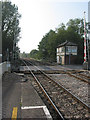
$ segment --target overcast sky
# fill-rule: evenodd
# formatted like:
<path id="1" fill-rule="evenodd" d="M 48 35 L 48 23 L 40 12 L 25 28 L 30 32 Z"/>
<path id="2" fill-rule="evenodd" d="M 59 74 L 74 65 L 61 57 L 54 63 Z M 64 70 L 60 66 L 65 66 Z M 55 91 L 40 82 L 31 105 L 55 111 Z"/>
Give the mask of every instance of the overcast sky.
<path id="1" fill-rule="evenodd" d="M 62 22 L 66 24 L 69 20 L 70 19 L 79 18 L 83 18 L 84 14 L 84 11 L 86 11 L 86 20 L 88 17 L 88 0 L 71 0 L 75 2 L 70 2 L 70 0 L 69 1 L 69 2 L 58 0 L 11 0 L 12 2 L 13 3 L 17 5 L 18 7 L 19 12 L 22 16 L 21 21 L 20 19 L 21 34 L 21 38 L 19 44 L 19 45 L 21 52 L 26 51 L 24 52 L 28 53 L 33 49 L 38 49 L 38 47 L 39 43 L 44 35 L 49 32 L 50 29 L 56 30 L 54 29 L 57 28 Z"/>

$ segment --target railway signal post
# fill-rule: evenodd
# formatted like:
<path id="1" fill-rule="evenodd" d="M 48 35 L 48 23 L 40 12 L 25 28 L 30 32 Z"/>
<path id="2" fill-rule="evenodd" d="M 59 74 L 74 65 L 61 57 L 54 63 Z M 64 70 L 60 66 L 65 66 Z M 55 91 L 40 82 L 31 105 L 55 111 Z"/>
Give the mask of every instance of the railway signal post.
<path id="1" fill-rule="evenodd" d="M 84 60 L 83 67 L 84 69 L 88 69 L 87 56 L 86 57 L 87 53 L 86 54 L 87 50 L 85 49 L 87 49 L 86 42 L 86 33 L 87 35 L 86 30 L 86 25 L 85 14 L 86 12 L 84 10 Z"/>
<path id="2" fill-rule="evenodd" d="M 87 60 L 86 57 L 86 26 L 85 15 L 85 11 L 84 13 L 84 62 L 85 64 Z"/>
<path id="3" fill-rule="evenodd" d="M 88 68 L 90 71 L 90 0 L 88 3 Z"/>
<path id="4" fill-rule="evenodd" d="M 86 28 L 86 24 L 85 15 L 85 11 L 84 14 L 84 59 L 83 68 L 88 70 L 89 68 L 90 70 L 90 56 L 89 58 L 90 54 L 89 56 L 90 52 L 90 0 L 88 3 L 88 32 L 85 31 L 87 31 Z"/>

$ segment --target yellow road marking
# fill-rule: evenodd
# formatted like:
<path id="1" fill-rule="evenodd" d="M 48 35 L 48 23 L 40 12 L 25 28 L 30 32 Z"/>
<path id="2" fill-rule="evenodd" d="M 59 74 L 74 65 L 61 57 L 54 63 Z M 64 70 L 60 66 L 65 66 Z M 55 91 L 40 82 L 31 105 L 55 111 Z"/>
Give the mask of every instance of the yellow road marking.
<path id="1" fill-rule="evenodd" d="M 13 107 L 12 116 L 12 120 L 17 120 L 17 107 Z"/>

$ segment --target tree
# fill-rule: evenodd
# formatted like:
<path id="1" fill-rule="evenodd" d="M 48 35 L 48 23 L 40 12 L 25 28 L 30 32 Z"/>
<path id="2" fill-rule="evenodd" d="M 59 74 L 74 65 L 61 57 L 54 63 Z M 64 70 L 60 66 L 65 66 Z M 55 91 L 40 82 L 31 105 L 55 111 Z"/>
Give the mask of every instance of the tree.
<path id="1" fill-rule="evenodd" d="M 29 57 L 31 58 L 38 59 L 38 50 L 34 49 L 30 52 Z"/>
<path id="2" fill-rule="evenodd" d="M 83 38 L 84 30 L 84 26 L 83 19 L 79 19 L 75 18 L 77 19 L 70 19 L 68 23 L 67 24 L 68 28 L 67 26 L 67 35 L 66 35 L 68 40 L 77 44 L 78 46 L 78 58 L 77 62 L 79 63 L 83 63 L 83 55 L 84 47 L 83 49 L 84 44 L 83 46 L 84 41 Z"/>
<path id="3" fill-rule="evenodd" d="M 56 50 L 55 46 L 56 48 L 55 43 L 56 35 L 55 31 L 51 30 L 42 38 L 42 39 L 38 46 L 39 52 L 39 56 L 40 58 L 48 61 L 48 60 L 50 61 L 53 60 L 51 61 L 55 60 L 55 48 Z"/>
<path id="4" fill-rule="evenodd" d="M 72 31 L 77 33 L 81 35 L 82 38 L 84 31 L 84 24 L 83 19 L 79 19 L 77 18 L 75 19 L 70 19 L 68 23 L 67 24 L 67 28 L 68 26 L 67 30 L 72 30 Z M 87 23 L 86 22 L 86 24 L 87 24 Z"/>
<path id="5" fill-rule="evenodd" d="M 6 57 L 7 49 L 9 49 L 9 53 L 13 52 L 13 45 L 16 46 L 17 49 L 17 44 L 20 38 L 19 33 L 20 33 L 19 20 L 21 16 L 18 12 L 18 8 L 14 3 L 14 5 L 10 2 L 2 2 L 2 48 L 3 60 L 6 60 Z"/>

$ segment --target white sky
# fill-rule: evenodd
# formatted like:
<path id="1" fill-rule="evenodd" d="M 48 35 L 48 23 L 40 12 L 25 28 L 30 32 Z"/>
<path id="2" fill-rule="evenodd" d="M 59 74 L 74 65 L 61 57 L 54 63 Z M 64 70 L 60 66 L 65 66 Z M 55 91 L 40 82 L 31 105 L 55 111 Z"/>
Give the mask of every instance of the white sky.
<path id="1" fill-rule="evenodd" d="M 61 0 L 11 0 L 12 2 L 18 6 L 18 10 L 22 17 L 20 20 L 21 34 L 21 38 L 19 44 L 19 46 L 22 53 L 24 51 L 28 53 L 33 49 L 37 49 L 39 44 L 39 43 L 44 35 L 49 32 L 50 29 L 56 30 L 54 29 L 57 28 L 59 24 L 63 22 L 64 23 L 66 24 L 69 20 L 70 19 L 79 18 L 83 18 L 83 12 L 86 11 L 86 20 L 88 16 L 88 0 L 79 0 L 72 2 L 61 2 Z"/>

